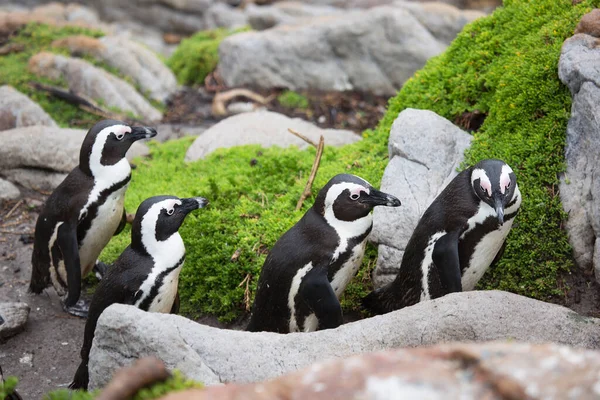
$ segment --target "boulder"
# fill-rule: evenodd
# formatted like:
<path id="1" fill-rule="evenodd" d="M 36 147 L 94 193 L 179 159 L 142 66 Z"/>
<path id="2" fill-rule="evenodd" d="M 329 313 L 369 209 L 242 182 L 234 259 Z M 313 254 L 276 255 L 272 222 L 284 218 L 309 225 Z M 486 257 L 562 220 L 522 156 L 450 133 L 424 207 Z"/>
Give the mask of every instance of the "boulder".
<path id="1" fill-rule="evenodd" d="M 29 316 L 30 308 L 26 303 L 8 303 L 4 302 L 0 304 L 0 340 L 3 340 L 15 335 L 23 330 Z"/>
<path id="2" fill-rule="evenodd" d="M 76 56 L 87 54 L 115 68 L 124 76 L 129 77 L 145 92 L 153 99 L 163 102 L 173 93 L 177 90 L 177 80 L 172 72 L 154 53 L 143 46 L 123 36 L 107 36 L 97 39 L 81 35 L 60 39 L 54 42 L 53 46 L 68 48 L 72 55 Z"/>
<path id="3" fill-rule="evenodd" d="M 145 312 L 131 306 L 116 304 L 106 309 L 99 319 L 90 356 L 90 384 L 92 388 L 103 386 L 118 368 L 129 364 L 136 359 L 151 355 L 163 360 L 169 369 L 177 368 L 190 378 L 212 385 L 218 383 L 246 383 L 270 379 L 307 366 L 315 362 L 362 353 L 404 347 L 412 347 L 456 341 L 477 342 L 496 340 L 528 341 L 532 343 L 550 342 L 600 350 L 600 319 L 584 317 L 564 307 L 501 291 L 471 291 L 451 294 L 383 315 L 343 325 L 336 329 L 305 333 L 280 334 L 268 332 L 255 333 L 219 329 L 199 324 L 180 316 Z"/>
<path id="4" fill-rule="evenodd" d="M 377 265 L 372 275 L 374 286 L 378 288 L 393 280 L 398 273 L 405 247 L 421 216 L 441 191 L 457 174 L 457 169 L 464 158 L 463 153 L 470 145 L 472 137 L 444 118 L 431 111 L 426 110 L 406 109 L 399 114 L 392 126 L 389 138 L 388 147 L 390 160 L 384 172 L 381 184 L 381 190 L 396 196 L 402 201 L 401 212 L 384 207 L 376 207 L 374 211 L 373 229 L 369 239 L 379 246 Z"/>
<path id="5" fill-rule="evenodd" d="M 225 3 L 217 2 L 207 9 L 204 15 L 204 25 L 203 30 L 206 30 L 220 28 L 239 28 L 244 27 L 248 23 L 246 14 L 238 8 L 235 8 Z"/>
<path id="6" fill-rule="evenodd" d="M 29 69 L 34 74 L 52 79 L 63 79 L 67 82 L 69 90 L 95 100 L 102 100 L 106 106 L 113 107 L 126 112 L 131 112 L 148 121 L 156 121 L 162 118 L 161 112 L 154 108 L 133 86 L 121 79 L 116 77 L 102 69 L 94 66 L 86 61 L 79 59 L 67 57 L 47 52 L 42 52 L 29 59 Z"/>
<path id="7" fill-rule="evenodd" d="M 476 19 L 486 15 L 486 14 L 480 11 L 470 10 L 461 10 L 451 5 L 440 2 L 434 2 L 418 3 L 406 1 L 396 1 L 394 5 L 405 9 L 411 13 L 435 38 L 444 43 L 449 45 L 462 30 L 466 24 L 471 22 Z"/>
<path id="8" fill-rule="evenodd" d="M 83 130 L 40 126 L 32 126 L 4 131 L 0 131 L 0 175 L 31 188 L 46 190 L 54 189 L 64 178 L 66 174 L 78 165 L 80 148 L 87 132 Z M 128 159 L 149 154 L 148 146 L 140 142 L 134 142 L 127 154 Z"/>
<path id="9" fill-rule="evenodd" d="M 187 151 L 185 161 L 193 161 L 204 158 L 218 148 L 226 148 L 243 145 L 256 144 L 266 147 L 274 146 L 287 147 L 294 145 L 301 149 L 307 148 L 309 144 L 288 132 L 288 127 L 303 134 L 317 143 L 322 134 L 326 145 L 337 146 L 356 142 L 362 138 L 351 131 L 330 129 L 322 129 L 310 123 L 298 118 L 291 119 L 284 115 L 268 111 L 258 111 L 239 114 L 225 119 L 208 129 L 197 138 Z"/>
<path id="10" fill-rule="evenodd" d="M 36 103 L 28 97 L 12 87 L 8 85 L 0 86 L 0 131 L 9 129 L 35 125 L 43 125 L 53 127 L 57 127 L 56 122 Z"/>
<path id="11" fill-rule="evenodd" d="M 414 72 L 423 66 L 430 57 L 440 54 L 447 46 L 435 38 L 411 13 L 400 7 L 375 7 L 366 11 L 351 11 L 337 15 L 315 18 L 302 24 L 276 27 L 265 31 L 240 33 L 226 38 L 219 47 L 219 71 L 227 86 L 251 86 L 263 88 L 315 89 L 340 91 L 349 90 L 365 91 L 385 95 L 393 95 Z"/>
<path id="12" fill-rule="evenodd" d="M 0 204 L 4 201 L 10 200 L 14 200 L 20 197 L 20 191 L 15 185 L 8 181 L 0 178 Z"/>
<path id="13" fill-rule="evenodd" d="M 416 349 L 403 349 L 355 356 L 344 359 L 319 362 L 298 372 L 289 374 L 271 381 L 245 385 L 235 384 L 190 390 L 169 394 L 160 400 L 251 400 L 268 399 L 272 400 L 295 399 L 327 400 L 334 399 L 370 399 L 374 400 L 395 399 L 461 400 L 498 399 L 591 399 L 600 397 L 598 378 L 600 374 L 600 352 L 576 349 L 552 344 L 534 345 L 523 343 L 492 342 L 483 344 L 448 344 Z"/>
<path id="14" fill-rule="evenodd" d="M 339 14 L 346 11 L 340 8 L 324 5 L 313 5 L 295 1 L 281 1 L 269 6 L 257 6 L 253 4 L 249 4 L 246 8 L 248 22 L 253 29 L 258 30 L 263 30 L 271 28 L 278 25 L 286 25 L 305 22 L 310 18 Z"/>
<path id="15" fill-rule="evenodd" d="M 561 179 L 559 192 L 563 207 L 568 216 L 566 227 L 577 264 L 586 271 L 595 270 L 596 281 L 600 282 L 600 164 L 596 161 L 600 152 L 600 120 L 594 116 L 600 115 L 600 53 L 600 39 L 584 33 L 579 33 L 566 40 L 562 47 L 559 65 L 559 77 L 564 84 L 568 86 L 573 97 L 571 116 L 567 126 L 565 154 L 566 162 L 566 171 Z"/>

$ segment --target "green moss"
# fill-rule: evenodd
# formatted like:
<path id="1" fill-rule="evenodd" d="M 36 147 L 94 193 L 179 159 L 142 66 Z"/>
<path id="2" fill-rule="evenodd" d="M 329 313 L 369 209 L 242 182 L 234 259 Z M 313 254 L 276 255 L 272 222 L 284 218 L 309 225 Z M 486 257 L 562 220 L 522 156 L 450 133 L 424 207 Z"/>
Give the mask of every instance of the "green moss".
<path id="1" fill-rule="evenodd" d="M 281 106 L 292 109 L 307 109 L 309 106 L 309 102 L 308 98 L 294 91 L 286 90 L 277 97 L 277 100 Z"/>
<path id="2" fill-rule="evenodd" d="M 147 400 L 156 399 L 168 393 L 189 389 L 198 388 L 203 388 L 202 384 L 186 378 L 180 371 L 175 370 L 170 378 L 165 381 L 140 390 L 133 396 L 132 400 Z M 43 399 L 52 400 L 91 400 L 97 397 L 101 392 L 101 390 L 96 390 L 92 392 L 88 392 L 81 390 L 73 391 L 66 389 L 60 389 L 47 393 Z M 0 395 L 2 394 L 0 388 Z M 0 397 L 2 399 L 5 397 Z"/>
<path id="3" fill-rule="evenodd" d="M 183 39 L 171 57 L 168 59 L 167 64 L 172 70 L 177 77 L 180 84 L 185 84 L 189 85 L 198 84 L 202 85 L 206 76 L 212 72 L 216 67 L 218 62 L 218 48 L 222 40 L 233 34 L 245 31 L 247 28 L 234 29 L 234 30 L 222 28 L 208 31 L 202 31 L 195 34 L 189 38 Z"/>
<path id="4" fill-rule="evenodd" d="M 361 176 L 377 186 L 387 163 L 387 141 L 392 122 L 402 110 L 408 107 L 430 109 L 453 121 L 467 111 L 480 110 L 488 115 L 467 155 L 466 166 L 484 158 L 498 157 L 507 161 L 516 172 L 524 199 L 502 260 L 497 267 L 487 273 L 480 287 L 502 289 L 542 299 L 557 293 L 559 271 L 567 271 L 572 264 L 570 247 L 560 226 L 564 217 L 556 194 L 557 174 L 564 169 L 564 137 L 571 104 L 569 93 L 559 82 L 556 71 L 561 44 L 570 35 L 580 17 L 599 1 L 588 0 L 572 7 L 570 0 L 508 1 L 492 15 L 469 24 L 444 54 L 429 61 L 389 104 L 389 110 L 376 130 L 365 132 L 361 142 L 339 148 L 326 147 L 312 195 L 335 174 L 346 172 Z M 212 205 L 189 217 L 180 231 L 186 245 L 187 256 L 180 280 L 182 313 L 192 317 L 208 312 L 229 321 L 244 312 L 244 287 L 239 285 L 248 273 L 252 277 L 249 287 L 253 295 L 265 254 L 281 234 L 295 223 L 312 203 L 314 197 L 308 198 L 301 212 L 294 212 L 294 206 L 304 187 L 315 153 L 314 149 L 305 150 L 272 148 L 260 150 L 255 146 L 219 150 L 204 160 L 188 164 L 183 162 L 185 151 L 194 139 L 185 139 L 152 147 L 152 162 L 139 164 L 126 197 L 126 207 L 132 211 L 147 197 L 160 194 L 207 197 Z M 358 309 L 357 300 L 370 288 L 369 275 L 376 258 L 376 250 L 370 247 L 359 275 L 346 290 L 342 303 L 346 311 Z M 129 232 L 115 238 L 101 256 L 104 261 L 113 261 L 129 242 Z M 238 248 L 241 254 L 236 262 L 229 260 Z M 259 162 L 252 167 L 252 158 Z"/>
<path id="5" fill-rule="evenodd" d="M 18 383 L 18 379 L 16 377 L 10 376 L 6 378 L 5 377 L 4 383 L 1 379 L 0 382 L 0 399 L 4 399 L 15 391 L 15 389 Z"/>
<path id="6" fill-rule="evenodd" d="M 39 77 L 28 70 L 29 59 L 34 55 L 42 51 L 48 51 L 65 54 L 66 50 L 53 48 L 51 44 L 54 40 L 74 35 L 82 34 L 93 37 L 101 37 L 104 33 L 74 26 L 57 27 L 43 24 L 31 23 L 19 31 L 17 35 L 11 39 L 11 43 L 20 44 L 24 46 L 22 51 L 0 57 L 0 84 L 8 84 L 30 97 L 42 107 L 59 125 L 65 127 L 72 125 L 74 121 L 87 121 L 92 125 L 98 117 L 83 111 L 77 107 L 64 101 L 57 100 L 51 96 L 30 87 L 28 83 L 35 81 L 57 86 L 66 86 L 63 81 Z"/>
<path id="7" fill-rule="evenodd" d="M 560 83 L 557 73 L 559 56 L 563 41 L 571 35 L 581 16 L 600 4 L 599 0 L 588 0 L 574 6 L 570 0 L 505 0 L 504 7 L 497 9 L 491 17 L 482 18 L 467 26 L 444 54 L 431 60 L 408 81 L 398 96 L 390 101 L 389 109 L 378 130 L 382 134 L 388 131 L 396 115 L 406 107 L 432 110 L 453 121 L 464 113 L 478 110 L 488 115 L 466 156 L 465 167 L 484 158 L 500 158 L 509 163 L 515 171 L 523 197 L 521 209 L 507 243 L 507 248 L 499 264 L 485 276 L 479 287 L 501 289 L 541 299 L 560 293 L 557 280 L 561 271 L 566 271 L 572 266 L 571 249 L 561 225 L 564 217 L 558 194 L 558 174 L 564 170 L 564 149 L 566 125 L 570 115 L 571 98 L 567 88 Z"/>

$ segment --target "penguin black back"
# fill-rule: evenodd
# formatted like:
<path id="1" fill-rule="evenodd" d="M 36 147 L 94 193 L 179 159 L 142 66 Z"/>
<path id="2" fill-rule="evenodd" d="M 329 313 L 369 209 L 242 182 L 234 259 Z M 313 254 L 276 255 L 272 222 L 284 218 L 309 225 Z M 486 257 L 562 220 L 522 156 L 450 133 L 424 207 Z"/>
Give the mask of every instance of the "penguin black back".
<path id="1" fill-rule="evenodd" d="M 448 293 L 465 290 L 472 290 L 487 269 L 501 257 L 506 239 L 521 203 L 521 195 L 516 182 L 516 176 L 510 167 L 501 160 L 486 159 L 458 174 L 425 211 L 406 246 L 398 274 L 393 282 L 372 292 L 363 299 L 363 306 L 375 314 L 380 314 L 412 305 L 424 300 L 440 297 Z"/>
<path id="2" fill-rule="evenodd" d="M 332 328 L 339 326 L 342 322 L 341 308 L 338 299 L 351 278 L 355 275 L 363 257 L 366 238 L 371 230 L 372 220 L 371 211 L 376 205 L 399 206 L 400 200 L 374 189 L 369 183 L 354 175 L 340 174 L 331 179 L 319 192 L 313 205 L 295 225 L 280 237 L 271 250 L 262 268 L 251 316 L 247 331 L 270 331 L 282 333 Z"/>
<path id="3" fill-rule="evenodd" d="M 71 389 L 87 389 L 89 379 L 88 360 L 98 319 L 103 311 L 111 305 L 117 303 L 134 305 L 144 311 L 177 313 L 179 307 L 177 288 L 179 273 L 185 257 L 185 248 L 178 230 L 187 215 L 193 210 L 204 207 L 208 202 L 203 198 L 180 199 L 173 196 L 155 196 L 144 201 L 138 208 L 132 227 L 132 241 L 115 262 L 98 285 L 90 306 L 84 334 L 84 340 L 81 351 L 81 363 L 70 386 Z"/>
<path id="4" fill-rule="evenodd" d="M 119 232 L 124 225 L 125 212 L 123 206 L 125 191 L 130 180 L 131 170 L 129 163 L 125 157 L 126 152 L 135 141 L 155 136 L 156 130 L 145 127 L 132 127 L 120 121 L 106 120 L 97 123 L 88 131 L 80 150 L 80 162 L 48 198 L 38 218 L 35 229 L 30 292 L 39 293 L 51 283 L 63 300 L 64 309 L 74 315 L 83 316 L 87 315 L 87 305 L 79 301 L 81 286 L 81 278 L 91 271 L 95 264 L 98 256 L 113 235 Z"/>

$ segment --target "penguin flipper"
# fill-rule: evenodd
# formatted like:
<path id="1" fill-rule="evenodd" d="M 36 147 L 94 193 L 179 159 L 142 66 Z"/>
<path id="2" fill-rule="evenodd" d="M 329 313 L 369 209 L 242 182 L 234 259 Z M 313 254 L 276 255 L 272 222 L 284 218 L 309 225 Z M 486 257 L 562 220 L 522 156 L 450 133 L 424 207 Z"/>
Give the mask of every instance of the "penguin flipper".
<path id="1" fill-rule="evenodd" d="M 127 214 L 125 208 L 123 208 L 123 212 L 121 220 L 113 236 L 117 236 L 119 234 L 123 231 L 126 225 L 127 221 Z"/>
<path id="2" fill-rule="evenodd" d="M 300 287 L 300 293 L 304 301 L 307 305 L 314 313 L 318 321 L 318 330 L 338 328 L 343 322 L 343 318 L 340 304 L 327 277 L 327 270 L 323 268 L 316 268 L 309 272 L 304 278 Z"/>
<path id="3" fill-rule="evenodd" d="M 437 268 L 441 284 L 445 294 L 462 291 L 462 280 L 458 250 L 459 231 L 450 232 L 438 239 L 434 247 L 432 255 L 432 259 Z"/>
<path id="4" fill-rule="evenodd" d="M 81 316 L 83 304 L 78 304 L 81 291 L 81 269 L 78 244 L 77 240 L 76 225 L 69 223 L 65 223 L 60 226 L 57 239 L 63 258 L 67 275 L 67 280 L 68 292 L 64 303 L 64 307 L 67 312 L 71 313 L 71 309 L 77 316 Z M 87 310 L 84 311 L 87 315 Z"/>

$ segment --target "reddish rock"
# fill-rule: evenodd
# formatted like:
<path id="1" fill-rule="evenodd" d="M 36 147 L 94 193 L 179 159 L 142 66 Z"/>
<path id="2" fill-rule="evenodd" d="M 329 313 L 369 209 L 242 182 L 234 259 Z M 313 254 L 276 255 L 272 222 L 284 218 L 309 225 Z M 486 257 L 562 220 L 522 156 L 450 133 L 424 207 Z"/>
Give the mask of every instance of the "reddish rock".
<path id="1" fill-rule="evenodd" d="M 301 399 L 323 400 L 346 399 L 477 399 L 598 399 L 600 395 L 600 352 L 573 348 L 551 344 L 541 345 L 492 342 L 481 344 L 447 344 L 424 348 L 403 349 L 355 356 L 345 359 L 318 363 L 302 370 L 267 382 L 241 385 L 233 384 L 175 393 L 165 396 L 161 400 L 206 399 L 216 400 Z"/>
<path id="2" fill-rule="evenodd" d="M 595 9 L 590 12 L 586 14 L 582 17 L 575 30 L 574 34 L 580 33 L 584 33 L 595 37 L 600 38 L 600 9 Z"/>

